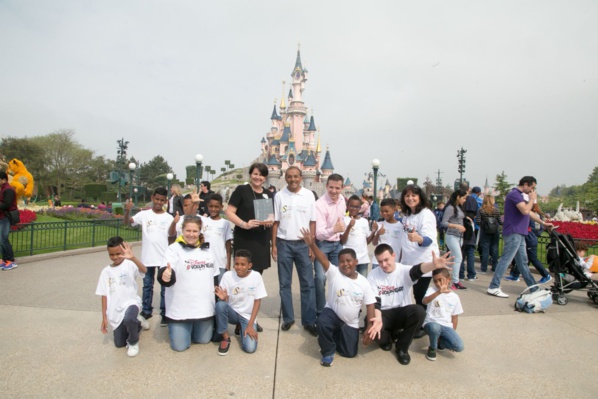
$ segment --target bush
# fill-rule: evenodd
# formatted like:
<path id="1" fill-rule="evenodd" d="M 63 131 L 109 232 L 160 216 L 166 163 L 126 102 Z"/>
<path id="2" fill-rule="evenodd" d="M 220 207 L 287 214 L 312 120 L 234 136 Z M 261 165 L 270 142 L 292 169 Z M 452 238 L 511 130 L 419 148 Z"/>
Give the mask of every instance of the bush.
<path id="1" fill-rule="evenodd" d="M 69 220 L 92 219 L 99 219 L 104 220 L 117 218 L 117 216 L 105 211 L 101 210 L 86 208 L 80 208 L 69 206 L 65 206 L 60 208 L 46 209 L 48 210 L 43 211 L 45 215 L 51 216 L 62 219 Z"/>

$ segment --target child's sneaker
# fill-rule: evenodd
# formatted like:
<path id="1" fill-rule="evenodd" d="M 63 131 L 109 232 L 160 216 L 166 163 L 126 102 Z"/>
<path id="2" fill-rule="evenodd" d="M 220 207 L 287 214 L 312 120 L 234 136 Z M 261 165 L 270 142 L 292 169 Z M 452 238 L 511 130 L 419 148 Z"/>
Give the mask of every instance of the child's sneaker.
<path id="1" fill-rule="evenodd" d="M 137 344 L 128 344 L 127 346 L 128 350 L 127 351 L 127 355 L 130 357 L 134 357 L 138 355 L 139 353 L 139 343 L 135 343 Z"/>
<path id="2" fill-rule="evenodd" d="M 226 339 L 228 340 L 222 340 L 218 349 L 218 354 L 222 356 L 223 356 L 227 355 L 230 347 L 230 338 Z"/>
<path id="3" fill-rule="evenodd" d="M 168 322 L 165 316 L 161 316 L 161 320 L 160 325 L 162 327 L 166 327 L 168 324 Z"/>
<path id="4" fill-rule="evenodd" d="M 239 323 L 237 323 L 235 328 L 234 333 L 236 336 L 240 336 L 241 330 L 241 324 Z"/>
<path id="5" fill-rule="evenodd" d="M 2 266 L 2 270 L 4 270 L 6 271 L 14 269 L 18 267 L 18 266 L 15 262 L 11 261 L 6 261 Z"/>
<path id="6" fill-rule="evenodd" d="M 333 362 L 334 356 L 326 356 L 322 357 L 320 364 L 325 367 L 329 367 L 332 366 Z"/>
<path id="7" fill-rule="evenodd" d="M 140 315 L 139 314 L 137 318 L 140 323 L 143 330 L 149 330 L 150 328 L 149 322 L 143 317 Z"/>
<path id="8" fill-rule="evenodd" d="M 426 358 L 431 361 L 435 361 L 437 356 L 436 354 L 436 350 L 430 347 L 429 347 L 426 354 Z"/>
<path id="9" fill-rule="evenodd" d="M 459 290 L 467 290 L 467 288 L 460 282 L 452 284 L 456 287 L 452 289 L 456 290 L 454 289 Z"/>

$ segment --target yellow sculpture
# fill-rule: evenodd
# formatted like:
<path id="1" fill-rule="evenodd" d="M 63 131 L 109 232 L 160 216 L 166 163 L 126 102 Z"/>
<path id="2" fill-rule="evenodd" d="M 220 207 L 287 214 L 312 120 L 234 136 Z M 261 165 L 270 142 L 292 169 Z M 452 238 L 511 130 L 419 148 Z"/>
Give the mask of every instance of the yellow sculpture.
<path id="1" fill-rule="evenodd" d="M 33 177 L 24 165 L 23 162 L 15 158 L 8 162 L 8 168 L 7 173 L 13 176 L 13 179 L 8 183 L 14 187 L 17 195 L 17 201 L 20 197 L 29 198 L 32 196 L 34 187 L 34 181 Z"/>

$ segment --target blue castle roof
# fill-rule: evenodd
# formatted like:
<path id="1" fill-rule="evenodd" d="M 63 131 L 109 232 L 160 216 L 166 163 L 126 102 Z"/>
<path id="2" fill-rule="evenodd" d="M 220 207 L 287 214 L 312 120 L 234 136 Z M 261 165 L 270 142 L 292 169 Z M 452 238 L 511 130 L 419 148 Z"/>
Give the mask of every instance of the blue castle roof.
<path id="1" fill-rule="evenodd" d="M 321 167 L 322 170 L 333 170 L 334 168 L 332 164 L 329 150 L 326 151 L 326 152 L 324 161 Z"/>

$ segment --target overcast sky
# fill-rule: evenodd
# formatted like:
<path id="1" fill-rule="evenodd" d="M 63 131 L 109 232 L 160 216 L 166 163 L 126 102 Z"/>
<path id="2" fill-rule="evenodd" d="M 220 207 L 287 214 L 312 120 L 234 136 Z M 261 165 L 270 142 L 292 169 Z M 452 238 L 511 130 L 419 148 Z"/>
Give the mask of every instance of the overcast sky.
<path id="1" fill-rule="evenodd" d="M 59 129 L 75 129 L 77 141 L 97 154 L 116 159 L 116 141 L 122 137 L 129 141 L 129 154 L 144 162 L 161 154 L 182 178 L 185 165 L 193 164 L 195 154 L 202 153 L 206 163 L 217 170 L 229 159 L 237 166 L 246 166 L 260 153 L 260 141 L 269 130 L 274 98 L 280 100 L 282 80 L 290 81 L 299 41 L 303 64 L 310 72 L 303 97 L 321 131 L 323 148 L 329 144 L 335 170 L 360 185 L 374 158 L 381 160 L 380 171 L 392 179 L 399 177 L 435 178 L 439 169 L 445 186 L 458 177 L 456 153 L 461 146 L 467 149 L 466 177 L 475 185 L 492 184 L 503 169 L 512 184 L 524 175 L 535 175 L 544 194 L 558 184 L 583 184 L 598 162 L 597 133 L 598 119 L 598 1 L 517 1 L 319 1 L 154 1 L 144 0 L 90 1 L 0 0 L 0 137 L 43 135 Z"/>

